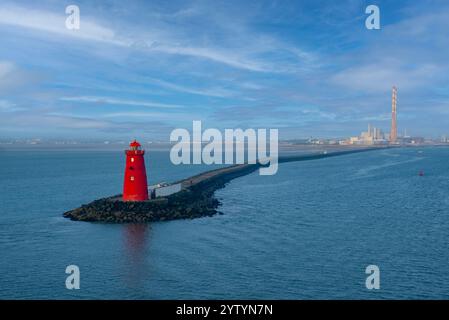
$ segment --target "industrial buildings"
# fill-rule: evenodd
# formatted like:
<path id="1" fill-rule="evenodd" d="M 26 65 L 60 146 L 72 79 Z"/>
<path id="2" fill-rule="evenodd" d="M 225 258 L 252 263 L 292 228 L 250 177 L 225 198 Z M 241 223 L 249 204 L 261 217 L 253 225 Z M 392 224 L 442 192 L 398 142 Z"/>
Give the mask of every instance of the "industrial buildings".
<path id="1" fill-rule="evenodd" d="M 362 132 L 360 136 L 354 137 L 349 138 L 345 144 L 361 145 L 375 145 L 394 144 L 398 144 L 401 142 L 405 142 L 406 135 L 404 135 L 403 139 L 398 139 L 397 113 L 397 87 L 393 85 L 392 89 L 391 120 L 391 130 L 389 134 L 383 133 L 381 129 L 374 127 L 369 124 L 367 132 Z"/>
<path id="2" fill-rule="evenodd" d="M 374 127 L 369 124 L 368 126 L 368 130 L 364 132 L 363 131 L 359 137 L 353 137 L 349 138 L 349 144 L 358 145 L 379 145 L 388 144 L 388 140 L 384 138 L 386 137 L 384 136 L 389 136 L 384 134 L 380 128 L 378 128 Z"/>

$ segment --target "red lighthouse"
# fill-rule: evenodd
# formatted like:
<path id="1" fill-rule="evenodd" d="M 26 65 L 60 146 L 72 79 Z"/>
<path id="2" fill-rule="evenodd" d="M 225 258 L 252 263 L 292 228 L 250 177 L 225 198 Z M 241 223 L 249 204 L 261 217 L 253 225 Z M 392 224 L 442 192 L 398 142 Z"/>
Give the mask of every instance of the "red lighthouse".
<path id="1" fill-rule="evenodd" d="M 126 158 L 126 163 L 124 180 L 123 195 L 123 201 L 143 201 L 148 200 L 148 192 L 146 171 L 144 159 L 144 155 L 145 151 L 141 149 L 141 145 L 135 140 L 129 144 L 129 150 L 125 150 Z"/>

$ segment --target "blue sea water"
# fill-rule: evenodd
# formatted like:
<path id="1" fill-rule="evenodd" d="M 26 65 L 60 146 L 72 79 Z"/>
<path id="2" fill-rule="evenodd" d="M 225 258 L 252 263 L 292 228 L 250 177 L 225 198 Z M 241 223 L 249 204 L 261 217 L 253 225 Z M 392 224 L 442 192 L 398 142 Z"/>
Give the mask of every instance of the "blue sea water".
<path id="1" fill-rule="evenodd" d="M 397 299 L 418 298 L 449 299 L 449 148 L 433 147 L 380 150 L 317 160 L 281 164 L 275 176 L 260 176 L 257 172 L 234 180 L 215 194 L 223 202 L 219 210 L 225 214 L 212 217 L 138 225 L 134 224 L 121 225 L 69 221 L 61 213 L 98 198 L 120 193 L 124 160 L 123 152 L 98 151 L 0 151 L 0 299 L 225 299 Z M 209 169 L 204 166 L 172 166 L 167 152 L 149 151 L 146 157 L 149 182 L 172 181 Z M 81 290 L 65 289 L 65 267 L 72 264 L 79 266 L 81 274 Z M 367 290 L 365 286 L 365 267 L 372 264 L 380 268 L 380 290 Z M 424 170 L 425 176 L 417 175 L 420 170 Z"/>

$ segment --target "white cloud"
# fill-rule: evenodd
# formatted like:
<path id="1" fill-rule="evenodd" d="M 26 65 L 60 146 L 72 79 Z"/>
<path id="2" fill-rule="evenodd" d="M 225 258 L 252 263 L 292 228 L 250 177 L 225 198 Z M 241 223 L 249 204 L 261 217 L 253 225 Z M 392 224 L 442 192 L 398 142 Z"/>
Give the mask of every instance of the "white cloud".
<path id="1" fill-rule="evenodd" d="M 38 81 L 38 77 L 37 74 L 32 73 L 24 71 L 16 66 L 15 64 L 9 61 L 0 61 L 0 93 L 4 93 L 6 92 L 10 93 L 15 90 L 25 85 Z"/>
<path id="2" fill-rule="evenodd" d="M 97 23 L 92 21 L 88 18 L 82 17 L 79 30 L 70 30 L 66 28 L 65 23 L 67 16 L 63 10 L 60 14 L 46 11 L 24 8 L 16 6 L 4 6 L 0 8 L 0 24 L 32 29 L 57 34 L 66 37 L 77 38 L 85 40 L 99 41 L 123 46 L 128 44 L 116 38 L 114 31 L 108 28 L 102 26 Z"/>
<path id="3" fill-rule="evenodd" d="M 1 92 L 3 88 L 4 89 L 11 87 L 12 82 L 12 76 L 13 76 L 16 69 L 14 64 L 10 62 L 6 61 L 0 61 L 0 90 Z"/>
<path id="4" fill-rule="evenodd" d="M 378 34 L 376 38 L 369 42 L 359 50 L 348 55 L 346 59 L 353 59 L 352 63 L 345 69 L 330 77 L 331 83 L 346 87 L 354 91 L 358 90 L 375 93 L 384 92 L 390 90 L 392 85 L 397 85 L 402 92 L 406 91 L 416 94 L 422 90 L 426 90 L 433 85 L 438 86 L 446 82 L 447 75 L 449 68 L 447 57 L 449 53 L 448 47 L 449 31 L 449 11 L 447 6 L 428 12 L 420 10 L 410 15 L 406 13 L 406 17 L 395 23 L 386 25 Z"/>
<path id="5" fill-rule="evenodd" d="M 111 113 L 107 113 L 100 116 L 107 118 L 147 118 L 156 119 L 159 121 L 163 121 L 167 120 L 172 121 L 184 121 L 193 115 L 192 114 L 182 113 L 155 112 L 115 112 Z M 203 119 L 199 114 L 194 118 L 199 119 Z"/>
<path id="6" fill-rule="evenodd" d="M 0 81 L 1 81 L 6 78 L 7 75 L 12 72 L 14 68 L 14 64 L 13 64 L 10 62 L 4 61 L 0 61 Z"/>
<path id="7" fill-rule="evenodd" d="M 100 120 L 83 117 L 66 116 L 62 115 L 40 114 L 17 113 L 12 115 L 9 117 L 0 117 L 1 129 L 7 128 L 11 131 L 22 131 L 31 128 L 34 130 L 37 128 L 45 128 L 49 129 L 52 128 L 75 129 L 104 129 L 112 126 L 109 122 Z"/>
<path id="8" fill-rule="evenodd" d="M 113 98 L 107 97 L 83 96 L 76 97 L 61 97 L 60 100 L 63 101 L 75 102 L 86 103 L 94 103 L 105 104 L 120 105 L 139 106 L 157 108 L 180 108 L 184 107 L 180 105 L 169 104 L 165 104 L 156 102 L 140 101 L 120 99 Z"/>
<path id="9" fill-rule="evenodd" d="M 346 69 L 336 74 L 330 78 L 330 82 L 353 90 L 361 90 L 365 92 L 382 92 L 389 91 L 394 84 L 401 89 L 401 91 L 414 89 L 419 87 L 428 85 L 439 71 L 439 67 L 432 65 L 421 65 L 414 68 L 409 68 L 400 64 L 393 64 L 383 61 L 379 63 Z"/>
<path id="10" fill-rule="evenodd" d="M 256 57 L 268 53 L 290 52 L 295 56 L 300 64 L 306 64 L 315 63 L 314 56 L 304 51 L 284 44 L 269 37 L 257 36 L 251 31 L 244 29 L 237 40 L 235 34 L 223 33 L 222 38 L 227 40 L 214 45 L 204 46 L 197 43 L 198 38 L 194 35 L 188 34 L 181 28 L 170 26 L 169 30 L 165 24 L 153 29 L 151 25 L 144 29 L 129 29 L 133 26 L 115 30 L 100 23 L 91 17 L 86 17 L 81 9 L 81 21 L 79 30 L 70 30 L 65 27 L 65 21 L 67 17 L 64 11 L 58 12 L 30 9 L 13 5 L 0 5 L 0 24 L 30 29 L 37 31 L 51 33 L 59 36 L 63 39 L 69 38 L 106 44 L 152 53 L 156 52 L 173 55 L 178 55 L 203 59 L 223 64 L 234 68 L 258 72 L 289 72 L 296 70 L 292 65 L 273 64 L 265 59 L 257 59 Z M 128 32 L 117 32 L 123 29 Z M 185 12 L 191 14 L 192 9 Z"/>
<path id="11" fill-rule="evenodd" d="M 0 111 L 10 111 L 15 110 L 15 104 L 8 102 L 10 101 L 4 100 L 0 100 Z"/>
<path id="12" fill-rule="evenodd" d="M 43 115 L 42 120 L 48 125 L 59 127 L 77 129 L 96 129 L 107 128 L 111 126 L 110 123 L 94 119 L 82 117 L 71 117 L 59 116 Z"/>
<path id="13" fill-rule="evenodd" d="M 189 56 L 207 59 L 234 67 L 244 69 L 255 71 L 269 71 L 257 62 L 247 60 L 234 54 L 217 49 L 194 47 L 174 45 L 166 42 L 167 40 L 154 39 L 150 41 L 144 41 L 127 37 L 118 37 L 115 31 L 109 28 L 105 27 L 90 19 L 81 15 L 80 30 L 70 30 L 65 27 L 65 21 L 67 17 L 63 11 L 59 14 L 47 11 L 23 8 L 15 6 L 0 7 L 0 24 L 32 29 L 40 31 L 48 32 L 65 37 L 76 38 L 80 40 L 86 40 L 106 43 L 113 45 L 169 54 L 173 54 Z M 156 37 L 153 33 L 151 36 Z"/>
<path id="14" fill-rule="evenodd" d="M 220 88 L 199 89 L 182 86 L 169 82 L 157 79 L 149 79 L 150 82 L 164 88 L 180 92 L 188 93 L 198 95 L 216 97 L 228 97 L 234 94 L 232 91 L 226 89 Z"/>
<path id="15" fill-rule="evenodd" d="M 160 51 L 164 53 L 174 54 L 181 55 L 190 56 L 208 59 L 217 62 L 225 64 L 236 68 L 250 70 L 250 71 L 267 72 L 272 72 L 276 70 L 267 66 L 262 63 L 239 56 L 221 49 L 217 49 L 201 47 L 176 46 L 164 45 L 158 45 L 152 48 L 153 51 Z"/>

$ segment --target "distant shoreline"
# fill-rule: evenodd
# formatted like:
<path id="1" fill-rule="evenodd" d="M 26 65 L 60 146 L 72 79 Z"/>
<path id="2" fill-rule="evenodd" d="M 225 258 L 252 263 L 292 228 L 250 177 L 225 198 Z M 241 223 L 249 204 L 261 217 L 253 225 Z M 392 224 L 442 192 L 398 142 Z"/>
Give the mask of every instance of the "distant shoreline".
<path id="1" fill-rule="evenodd" d="M 21 151 L 34 151 L 38 152 L 63 151 L 69 152 L 88 151 L 98 152 L 96 151 L 113 152 L 115 151 L 120 152 L 126 149 L 127 145 L 123 144 L 108 145 L 100 144 L 63 144 L 59 145 L 55 144 L 38 144 L 34 145 L 20 144 L 0 144 L 0 152 Z M 427 147 L 449 147 L 449 144 L 431 144 L 409 145 L 400 145 L 396 146 L 382 145 L 343 145 L 309 144 L 295 144 L 280 142 L 279 145 L 279 155 L 297 152 L 343 151 L 347 150 L 373 148 L 398 147 L 422 148 Z M 169 144 L 162 144 L 157 143 L 153 144 L 143 144 L 143 148 L 147 150 L 147 152 L 163 152 L 169 151 L 173 145 Z"/>

